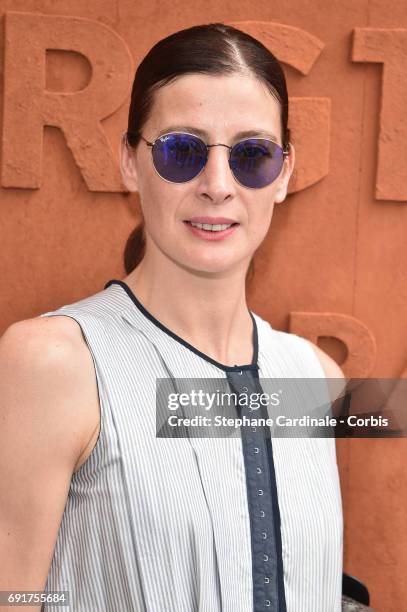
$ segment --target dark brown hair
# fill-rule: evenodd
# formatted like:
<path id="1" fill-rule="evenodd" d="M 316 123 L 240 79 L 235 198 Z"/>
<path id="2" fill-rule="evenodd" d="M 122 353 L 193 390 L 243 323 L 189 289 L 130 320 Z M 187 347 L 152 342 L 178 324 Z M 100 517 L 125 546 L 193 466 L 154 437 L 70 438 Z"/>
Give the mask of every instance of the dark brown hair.
<path id="1" fill-rule="evenodd" d="M 132 88 L 126 137 L 126 144 L 131 147 L 137 147 L 143 126 L 150 116 L 156 90 L 183 75 L 196 73 L 214 75 L 251 74 L 264 83 L 272 95 L 280 104 L 281 116 L 282 143 L 284 148 L 289 147 L 288 111 L 288 97 L 284 72 L 275 56 L 258 40 L 238 29 L 221 23 L 212 23 L 192 27 L 178 31 L 159 41 L 150 50 L 137 68 Z M 125 269 L 128 274 L 139 264 L 145 253 L 144 222 L 133 230 L 127 241 L 124 256 Z M 253 272 L 253 260 L 248 271 L 250 277 Z"/>

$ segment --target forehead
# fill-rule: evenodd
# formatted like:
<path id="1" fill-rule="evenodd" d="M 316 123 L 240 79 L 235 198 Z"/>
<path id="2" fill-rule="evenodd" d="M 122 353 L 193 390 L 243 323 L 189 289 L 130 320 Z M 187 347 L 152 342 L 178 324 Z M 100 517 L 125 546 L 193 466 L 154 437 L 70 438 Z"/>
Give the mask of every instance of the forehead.
<path id="1" fill-rule="evenodd" d="M 154 95 L 154 101 L 151 114 L 146 127 L 158 132 L 172 125 L 182 125 L 195 126 L 209 134 L 230 136 L 242 130 L 261 129 L 277 134 L 281 132 L 280 106 L 264 84 L 251 76 L 231 75 L 225 76 L 192 74 L 180 77 L 173 82 L 157 90 Z"/>

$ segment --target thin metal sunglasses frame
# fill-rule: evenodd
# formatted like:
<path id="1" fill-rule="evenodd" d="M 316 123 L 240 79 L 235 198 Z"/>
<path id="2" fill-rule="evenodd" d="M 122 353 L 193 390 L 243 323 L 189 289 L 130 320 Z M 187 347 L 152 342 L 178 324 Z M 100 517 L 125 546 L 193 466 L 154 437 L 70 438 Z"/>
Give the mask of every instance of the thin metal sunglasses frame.
<path id="1" fill-rule="evenodd" d="M 207 153 L 209 153 L 209 148 L 217 146 L 222 146 L 229 149 L 229 166 L 230 164 L 231 156 L 233 148 L 245 141 L 254 140 L 264 140 L 273 143 L 282 149 L 283 159 L 289 155 L 289 150 L 290 144 L 288 144 L 288 149 L 286 150 L 278 143 L 271 139 L 250 137 L 243 139 L 231 146 L 222 143 L 208 144 L 204 142 L 202 138 L 192 133 L 185 132 L 174 131 L 162 134 L 153 141 L 148 141 L 141 133 L 140 136 L 142 139 L 152 150 L 156 142 L 165 136 L 175 134 L 183 134 L 193 136 L 201 141 L 207 149 Z M 198 177 L 204 170 L 206 163 L 205 164 L 200 171 L 200 172 L 188 181 L 182 181 L 186 183 L 191 181 Z M 246 188 L 259 189 L 255 187 L 249 187 L 241 183 L 236 177 L 232 171 L 233 176 L 237 182 Z M 170 181 L 161 176 L 155 167 L 153 162 L 154 169 L 161 178 L 167 182 L 172 183 L 174 181 Z"/>

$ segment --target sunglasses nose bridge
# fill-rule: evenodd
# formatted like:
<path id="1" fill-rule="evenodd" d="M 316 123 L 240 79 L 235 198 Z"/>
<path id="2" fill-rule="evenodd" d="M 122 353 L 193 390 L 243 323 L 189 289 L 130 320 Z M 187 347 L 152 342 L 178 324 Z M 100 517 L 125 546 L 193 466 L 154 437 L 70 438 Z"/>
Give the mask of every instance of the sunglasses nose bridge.
<path id="1" fill-rule="evenodd" d="M 215 144 L 206 145 L 207 149 L 207 153 L 205 166 L 204 171 L 206 167 L 210 162 L 210 157 L 209 153 L 211 148 L 214 147 L 223 147 L 227 149 L 228 149 L 228 151 L 226 157 L 227 162 L 228 166 L 228 176 L 231 176 L 234 180 L 234 176 L 231 168 L 230 161 L 230 156 L 232 148 L 231 146 L 221 143 L 213 143 Z M 224 163 L 224 159 L 222 156 L 222 163 Z"/>
<path id="2" fill-rule="evenodd" d="M 222 146 L 228 148 L 229 150 L 233 147 L 231 147 L 225 144 L 221 143 L 213 143 L 215 144 L 211 144 L 205 145 L 209 148 L 217 146 Z"/>
<path id="3" fill-rule="evenodd" d="M 232 151 L 232 147 L 228 145 L 221 143 L 213 143 L 215 144 L 206 145 L 207 149 L 207 162 L 209 158 L 209 149 L 213 147 L 217 147 L 219 146 L 227 148 L 229 151 L 228 156 L 228 160 L 229 162 L 231 151 Z"/>

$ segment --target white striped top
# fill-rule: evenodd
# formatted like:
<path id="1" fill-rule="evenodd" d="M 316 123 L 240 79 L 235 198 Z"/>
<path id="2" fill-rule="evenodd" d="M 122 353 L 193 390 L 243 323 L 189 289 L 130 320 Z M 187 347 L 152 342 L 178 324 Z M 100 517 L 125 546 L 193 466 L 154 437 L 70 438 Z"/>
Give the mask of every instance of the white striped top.
<path id="1" fill-rule="evenodd" d="M 226 438 L 161 438 L 156 436 L 156 378 L 226 378 L 233 384 L 257 385 L 264 378 L 324 378 L 324 370 L 310 345 L 301 337 L 273 329 L 268 322 L 252 312 L 254 351 L 252 363 L 241 366 L 224 366 L 190 345 L 156 320 L 142 305 L 123 281 L 111 280 L 99 293 L 39 316 L 67 315 L 78 322 L 94 361 L 101 415 L 101 430 L 93 452 L 72 478 L 45 590 L 69 590 L 70 610 L 78 612 L 329 612 L 341 611 L 343 544 L 342 508 L 334 438 L 274 438 L 263 443 L 243 437 Z M 45 609 L 51 612 L 62 609 L 51 605 Z"/>

